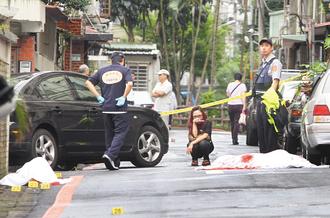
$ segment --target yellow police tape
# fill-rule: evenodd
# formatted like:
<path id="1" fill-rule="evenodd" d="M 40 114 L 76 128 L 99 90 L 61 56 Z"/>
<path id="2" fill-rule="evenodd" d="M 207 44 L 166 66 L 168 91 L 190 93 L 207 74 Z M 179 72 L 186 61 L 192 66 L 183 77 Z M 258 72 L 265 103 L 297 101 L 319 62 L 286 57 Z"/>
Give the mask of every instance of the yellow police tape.
<path id="1" fill-rule="evenodd" d="M 220 100 L 204 104 L 200 105 L 198 105 L 202 108 L 206 108 L 218 105 L 221 105 L 237 99 L 240 99 L 246 97 L 251 96 L 251 91 L 250 91 L 237 96 Z M 168 111 L 160 112 L 161 117 L 162 116 L 165 116 L 182 113 L 191 111 L 193 107 L 187 107 L 185 108 Z M 302 74 L 295 76 L 289 78 L 280 82 L 280 85 L 290 81 L 292 81 L 301 77 L 307 74 L 308 73 L 302 73 Z"/>

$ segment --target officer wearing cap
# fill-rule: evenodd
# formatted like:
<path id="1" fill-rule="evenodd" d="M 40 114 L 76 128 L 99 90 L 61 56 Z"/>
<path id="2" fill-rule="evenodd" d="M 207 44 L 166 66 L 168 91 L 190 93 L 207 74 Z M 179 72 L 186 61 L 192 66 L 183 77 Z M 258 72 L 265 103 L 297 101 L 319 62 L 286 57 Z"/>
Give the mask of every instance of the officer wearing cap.
<path id="1" fill-rule="evenodd" d="M 262 96 L 268 89 L 273 88 L 277 93 L 279 86 L 280 78 L 281 74 L 282 66 L 281 62 L 272 54 L 273 50 L 273 44 L 271 39 L 262 39 L 259 43 L 259 49 L 262 60 L 262 63 L 255 78 L 253 90 L 253 95 L 256 101 L 257 112 L 256 117 L 258 139 L 259 143 L 259 147 L 260 153 L 266 153 L 278 149 L 278 136 L 273 126 L 269 124 L 268 120 L 268 116 L 265 105 L 262 102 Z"/>
<path id="2" fill-rule="evenodd" d="M 119 154 L 121 148 L 124 142 L 124 140 L 128 131 L 129 123 L 129 118 L 127 112 L 127 103 L 126 98 L 132 88 L 132 81 L 130 69 L 125 67 L 125 55 L 121 52 L 114 52 L 111 57 L 112 64 L 99 69 L 93 76 L 89 77 L 85 84 L 90 91 L 96 96 L 97 100 L 102 107 L 104 116 L 106 150 L 102 158 L 106 166 L 110 170 L 118 170 L 120 165 Z M 98 92 L 94 86 L 99 85 L 101 89 L 101 93 Z"/>

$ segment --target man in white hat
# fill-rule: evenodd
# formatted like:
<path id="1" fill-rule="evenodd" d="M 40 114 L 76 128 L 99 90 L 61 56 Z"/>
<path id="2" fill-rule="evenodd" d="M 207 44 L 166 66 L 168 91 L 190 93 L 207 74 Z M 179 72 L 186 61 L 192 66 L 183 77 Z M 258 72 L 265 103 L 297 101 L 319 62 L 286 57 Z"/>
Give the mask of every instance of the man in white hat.
<path id="1" fill-rule="evenodd" d="M 154 109 L 159 112 L 168 111 L 171 109 L 172 105 L 171 100 L 172 86 L 171 82 L 168 81 L 170 75 L 168 71 L 164 69 L 161 69 L 158 73 L 159 83 L 158 81 L 152 92 L 152 97 L 156 98 L 155 99 L 155 107 Z M 162 116 L 162 118 L 168 128 L 169 119 L 169 116 Z"/>

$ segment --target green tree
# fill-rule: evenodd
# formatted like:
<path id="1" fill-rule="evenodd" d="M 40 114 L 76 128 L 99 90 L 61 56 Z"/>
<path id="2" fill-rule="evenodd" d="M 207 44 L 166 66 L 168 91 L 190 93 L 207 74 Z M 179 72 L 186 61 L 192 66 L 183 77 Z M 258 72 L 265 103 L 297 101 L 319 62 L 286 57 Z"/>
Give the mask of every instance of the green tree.
<path id="1" fill-rule="evenodd" d="M 64 7 L 66 12 L 69 13 L 70 13 L 75 10 L 76 11 L 85 11 L 85 8 L 89 5 L 91 4 L 90 0 L 58 0 L 56 1 L 42 0 L 45 4 L 62 4 Z"/>
<path id="2" fill-rule="evenodd" d="M 154 10 L 160 7 L 160 3 L 156 1 L 148 0 L 116 0 L 111 2 L 111 18 L 113 21 L 117 19 L 119 20 L 122 27 L 127 34 L 129 42 L 135 42 L 134 32 L 134 28 L 138 27 L 145 30 L 147 24 L 146 19 L 148 19 L 149 11 Z"/>

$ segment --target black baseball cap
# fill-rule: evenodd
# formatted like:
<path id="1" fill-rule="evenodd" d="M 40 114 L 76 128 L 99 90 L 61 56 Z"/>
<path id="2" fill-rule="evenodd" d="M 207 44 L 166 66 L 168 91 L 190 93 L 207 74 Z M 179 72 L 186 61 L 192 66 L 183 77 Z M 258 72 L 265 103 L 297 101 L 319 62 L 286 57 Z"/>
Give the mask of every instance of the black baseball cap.
<path id="1" fill-rule="evenodd" d="M 113 62 L 117 62 L 121 61 L 122 58 L 125 58 L 125 56 L 123 52 L 113 52 L 111 56 L 111 58 Z"/>
<path id="2" fill-rule="evenodd" d="M 259 45 L 264 44 L 262 43 L 267 43 L 271 45 L 272 47 L 273 45 L 272 40 L 268 38 L 264 38 L 260 40 Z"/>

